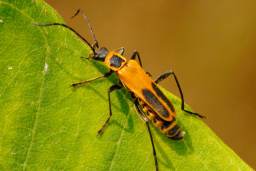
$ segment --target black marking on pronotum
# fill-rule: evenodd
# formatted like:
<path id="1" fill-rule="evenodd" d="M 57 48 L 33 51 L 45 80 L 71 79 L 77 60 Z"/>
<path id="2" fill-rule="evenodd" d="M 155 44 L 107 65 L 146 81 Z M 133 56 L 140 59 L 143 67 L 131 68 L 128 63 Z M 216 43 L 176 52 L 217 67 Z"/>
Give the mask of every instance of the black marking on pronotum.
<path id="1" fill-rule="evenodd" d="M 160 102 L 154 94 L 147 89 L 142 89 L 142 93 L 149 104 L 152 105 L 152 106 L 157 112 L 165 117 L 169 117 L 169 113 L 165 108 Z"/>
<path id="2" fill-rule="evenodd" d="M 114 55 L 113 55 L 110 60 L 110 65 L 116 67 L 117 68 L 121 66 L 122 62 L 124 62 L 124 60 L 118 56 Z"/>
<path id="3" fill-rule="evenodd" d="M 172 112 L 176 112 L 175 111 L 174 107 L 167 98 L 157 86 L 153 83 L 152 82 L 152 86 L 155 91 L 160 98 L 169 106 Z"/>

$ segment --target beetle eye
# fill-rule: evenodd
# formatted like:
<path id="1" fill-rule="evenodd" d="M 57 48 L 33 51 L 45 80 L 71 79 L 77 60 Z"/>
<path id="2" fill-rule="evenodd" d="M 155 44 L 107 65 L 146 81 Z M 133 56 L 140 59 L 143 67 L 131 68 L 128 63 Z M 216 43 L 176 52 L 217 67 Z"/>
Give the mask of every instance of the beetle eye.
<path id="1" fill-rule="evenodd" d="M 110 60 L 110 66 L 112 66 L 117 68 L 121 66 L 121 64 L 125 61 L 123 59 L 118 56 L 114 55 L 113 55 Z"/>

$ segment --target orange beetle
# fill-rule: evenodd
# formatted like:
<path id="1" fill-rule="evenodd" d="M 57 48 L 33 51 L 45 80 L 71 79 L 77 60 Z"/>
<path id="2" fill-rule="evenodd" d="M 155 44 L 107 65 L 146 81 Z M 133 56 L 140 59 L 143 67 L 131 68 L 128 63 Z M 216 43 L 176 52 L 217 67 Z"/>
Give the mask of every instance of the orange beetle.
<path id="1" fill-rule="evenodd" d="M 150 74 L 144 71 L 141 61 L 139 53 L 135 51 L 132 56 L 129 60 L 123 56 L 125 48 L 121 48 L 117 50 L 111 51 L 104 47 L 99 48 L 98 43 L 95 36 L 87 17 L 83 13 L 82 15 L 87 22 L 95 42 L 92 46 L 88 41 L 72 28 L 65 24 L 61 23 L 47 23 L 35 24 L 41 26 L 60 26 L 64 27 L 68 29 L 74 33 L 84 41 L 91 49 L 93 53 L 85 59 L 91 59 L 103 62 L 103 63 L 111 70 L 102 76 L 98 77 L 88 80 L 72 84 L 73 87 L 80 87 L 90 82 L 94 81 L 98 79 L 109 77 L 113 72 L 117 75 L 121 83 L 111 86 L 108 91 L 109 109 L 109 116 L 102 127 L 98 132 L 100 136 L 104 131 L 109 122 L 112 115 L 111 104 L 111 99 L 110 94 L 114 91 L 122 88 L 126 88 L 130 93 L 135 105 L 138 112 L 142 118 L 145 122 L 150 136 L 155 164 L 156 171 L 158 168 L 158 163 L 155 148 L 151 131 L 148 123 L 151 122 L 156 127 L 164 134 L 168 137 L 175 140 L 179 140 L 183 138 L 184 134 L 180 127 L 176 124 L 175 117 L 176 113 L 173 105 L 170 100 L 166 97 L 158 87 L 157 84 L 171 75 L 174 76 L 177 86 L 179 90 L 182 102 L 181 105 L 181 109 L 186 112 L 193 115 L 203 118 L 203 116 L 197 113 L 192 112 L 185 109 L 184 100 L 183 94 L 179 83 L 177 78 L 174 72 L 170 71 L 162 74 L 155 80 L 153 80 Z M 77 15 L 80 11 L 79 9 L 73 17 Z M 136 57 L 139 61 L 139 63 L 136 61 Z"/>

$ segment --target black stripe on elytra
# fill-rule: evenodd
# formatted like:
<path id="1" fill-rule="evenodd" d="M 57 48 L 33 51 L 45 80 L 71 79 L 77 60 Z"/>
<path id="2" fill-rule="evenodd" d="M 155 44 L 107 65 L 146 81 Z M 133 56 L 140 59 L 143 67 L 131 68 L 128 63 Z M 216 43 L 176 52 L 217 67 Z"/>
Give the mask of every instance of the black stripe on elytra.
<path id="1" fill-rule="evenodd" d="M 154 108 L 152 109 L 157 111 L 155 112 L 157 112 L 162 115 L 164 116 L 162 117 L 169 117 L 169 113 L 168 112 L 165 108 L 157 98 L 154 94 L 147 89 L 142 89 L 142 93 L 147 102 Z"/>
<path id="2" fill-rule="evenodd" d="M 169 100 L 162 92 L 155 84 L 155 83 L 152 82 L 152 86 L 155 91 L 160 98 L 168 105 L 172 112 L 176 112 L 175 111 L 174 107 Z"/>
<path id="3" fill-rule="evenodd" d="M 164 121 L 162 126 L 161 129 L 164 129 L 169 127 L 176 119 L 173 117 L 174 118 L 170 121 Z"/>

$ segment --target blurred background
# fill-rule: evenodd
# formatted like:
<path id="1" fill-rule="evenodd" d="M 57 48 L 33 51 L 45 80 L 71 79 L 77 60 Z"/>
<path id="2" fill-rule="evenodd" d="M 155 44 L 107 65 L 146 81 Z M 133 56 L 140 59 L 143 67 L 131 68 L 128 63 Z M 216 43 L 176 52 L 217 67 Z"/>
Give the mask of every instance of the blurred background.
<path id="1" fill-rule="evenodd" d="M 145 70 L 150 71 L 154 78 L 161 73 L 170 69 L 175 71 L 182 86 L 186 102 L 196 111 L 207 116 L 204 121 L 210 126 L 223 141 L 227 144 L 243 159 L 254 168 L 256 168 L 256 135 L 255 131 L 256 109 L 256 75 L 256 0 L 206 0 L 193 0 L 189 1 L 173 0 L 131 0 L 127 1 L 119 0 L 104 1 L 96 0 L 45 0 L 52 6 L 63 16 L 66 22 L 80 32 L 92 42 L 87 26 L 81 16 L 71 20 L 70 17 L 79 8 L 83 9 L 89 17 L 100 45 L 106 46 L 111 49 L 115 49 L 122 46 L 126 48 L 126 56 L 130 56 L 133 50 L 138 50 L 140 52 Z M 161 84 L 166 88 L 178 95 L 179 93 L 173 80 L 169 79 Z"/>

